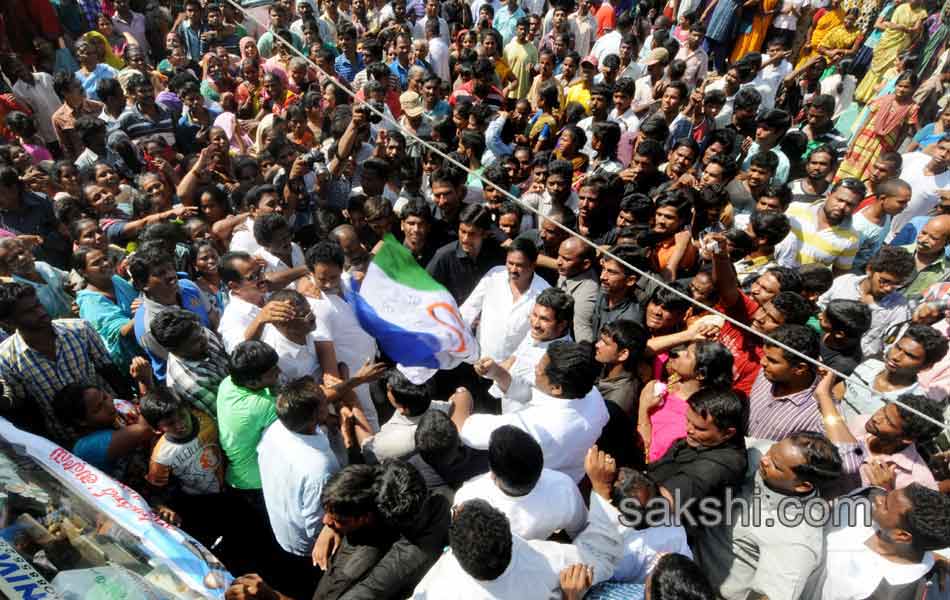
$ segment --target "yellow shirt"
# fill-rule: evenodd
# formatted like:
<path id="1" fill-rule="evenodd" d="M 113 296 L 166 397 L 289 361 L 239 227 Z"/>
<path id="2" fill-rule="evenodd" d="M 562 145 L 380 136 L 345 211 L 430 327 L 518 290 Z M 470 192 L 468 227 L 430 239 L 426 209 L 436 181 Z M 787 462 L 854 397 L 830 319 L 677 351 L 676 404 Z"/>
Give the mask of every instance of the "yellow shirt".
<path id="1" fill-rule="evenodd" d="M 572 102 L 579 102 L 589 114 L 589 106 L 591 95 L 590 90 L 584 87 L 584 83 L 579 83 L 569 87 L 565 96 L 563 108 Z"/>

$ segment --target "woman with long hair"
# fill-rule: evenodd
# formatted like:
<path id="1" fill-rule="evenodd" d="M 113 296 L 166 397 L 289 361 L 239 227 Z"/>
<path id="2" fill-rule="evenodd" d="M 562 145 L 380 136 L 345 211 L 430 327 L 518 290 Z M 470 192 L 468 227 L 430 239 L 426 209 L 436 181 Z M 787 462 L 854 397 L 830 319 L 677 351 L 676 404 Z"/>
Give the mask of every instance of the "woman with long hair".
<path id="1" fill-rule="evenodd" d="M 885 30 L 874 51 L 870 67 L 855 91 L 855 101 L 868 104 L 877 92 L 877 85 L 884 79 L 886 71 L 894 65 L 900 55 L 905 49 L 909 48 L 921 31 L 923 22 L 927 17 L 927 11 L 922 0 L 912 0 L 897 7 L 892 14 L 891 19 L 883 24 Z"/>
<path id="2" fill-rule="evenodd" d="M 675 441 L 686 436 L 686 413 L 690 396 L 701 389 L 732 390 L 733 372 L 733 356 L 722 344 L 712 341 L 701 341 L 670 350 L 670 357 L 665 365 L 666 383 L 657 378 L 649 382 L 642 391 L 639 403 L 638 429 L 647 449 L 648 461 L 653 462 L 660 458 Z"/>
<path id="3" fill-rule="evenodd" d="M 913 101 L 912 95 L 917 84 L 917 78 L 913 71 L 907 70 L 898 77 L 893 94 L 889 94 L 871 102 L 867 119 L 860 128 L 837 172 L 835 179 L 852 178 L 866 180 L 877 157 L 884 152 L 896 152 L 906 137 L 917 130 L 919 106 Z"/>
<path id="4" fill-rule="evenodd" d="M 90 323 L 102 339 L 113 362 L 124 371 L 128 369 L 133 358 L 143 354 L 134 334 L 134 325 L 132 303 L 138 297 L 138 293 L 130 284 L 115 273 L 115 264 L 107 249 L 82 246 L 73 253 L 73 267 L 83 278 L 85 287 L 78 292 L 76 299 L 80 317 Z"/>

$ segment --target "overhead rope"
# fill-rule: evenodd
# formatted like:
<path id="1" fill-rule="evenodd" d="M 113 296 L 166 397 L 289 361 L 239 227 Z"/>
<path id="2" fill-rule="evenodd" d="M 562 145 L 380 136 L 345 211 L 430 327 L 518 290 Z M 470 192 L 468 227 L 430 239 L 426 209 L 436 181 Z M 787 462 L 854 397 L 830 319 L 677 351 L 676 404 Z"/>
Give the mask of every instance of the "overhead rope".
<path id="1" fill-rule="evenodd" d="M 825 370 L 859 388 L 863 388 L 874 396 L 882 395 L 862 381 L 839 371 L 778 341 L 771 337 L 695 299 L 647 271 L 642 271 L 579 233 L 544 215 L 536 208 L 526 203 L 506 190 L 456 160 L 452 156 L 419 137 L 413 132 L 408 130 L 394 118 L 379 110 L 372 103 L 363 103 L 363 107 L 396 127 L 401 134 L 413 140 L 471 176 L 475 176 L 485 185 L 489 185 L 516 204 L 542 220 L 550 222 L 563 231 L 588 245 L 597 253 L 604 255 L 624 266 L 629 270 L 710 313 L 718 316 L 745 332 L 754 335 L 792 355 L 814 366 Z M 329 74 L 297 48 L 279 36 L 273 35 L 274 40 L 288 48 L 290 52 L 302 58 L 315 70 L 357 102 L 357 93 L 337 81 L 336 74 Z M 896 399 L 886 400 L 941 428 L 950 433 L 950 425 L 937 420 Z M 266 32 L 267 26 L 234 0 L 225 0 Z"/>

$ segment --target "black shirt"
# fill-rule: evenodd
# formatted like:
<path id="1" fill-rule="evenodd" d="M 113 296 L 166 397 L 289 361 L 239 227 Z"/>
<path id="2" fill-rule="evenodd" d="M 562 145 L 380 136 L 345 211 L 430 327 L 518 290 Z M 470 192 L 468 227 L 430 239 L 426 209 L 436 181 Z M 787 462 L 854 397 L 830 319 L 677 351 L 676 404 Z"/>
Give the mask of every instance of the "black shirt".
<path id="1" fill-rule="evenodd" d="M 446 287 L 460 306 L 474 289 L 483 276 L 493 267 L 505 264 L 505 253 L 503 249 L 491 240 L 486 238 L 477 257 L 473 258 L 464 251 L 458 241 L 447 244 L 439 249 L 427 266 L 427 270 L 434 279 Z"/>
<path id="2" fill-rule="evenodd" d="M 49 199 L 34 193 L 24 190 L 20 195 L 20 208 L 12 210 L 0 210 L 0 228 L 19 235 L 36 235 L 43 238 L 43 244 L 33 249 L 36 260 L 44 261 L 60 269 L 69 269 L 69 258 L 71 254 L 68 240 L 59 233 L 59 224 L 53 212 L 53 206 Z"/>
<path id="3" fill-rule="evenodd" d="M 645 324 L 643 310 L 635 295 L 628 297 L 612 308 L 608 307 L 607 295 L 601 290 L 596 301 L 592 318 L 592 329 L 597 335 L 601 328 L 605 325 L 621 319 L 631 320 L 636 322 L 641 325 Z"/>
<path id="4" fill-rule="evenodd" d="M 862 360 L 862 354 L 860 346 L 860 338 L 858 338 L 851 348 L 839 350 L 830 348 L 822 341 L 820 344 L 820 357 L 822 362 L 832 368 L 846 375 L 851 375 L 855 368 Z"/>
<path id="5" fill-rule="evenodd" d="M 727 445 L 710 448 L 695 448 L 689 445 L 685 438 L 675 442 L 659 460 L 648 465 L 648 471 L 656 483 L 664 487 L 684 506 L 693 499 L 691 505 L 692 509 L 684 512 L 697 516 L 695 503 L 708 496 L 721 497 L 726 488 L 738 486 L 743 481 L 747 466 L 747 453 L 745 448 Z"/>

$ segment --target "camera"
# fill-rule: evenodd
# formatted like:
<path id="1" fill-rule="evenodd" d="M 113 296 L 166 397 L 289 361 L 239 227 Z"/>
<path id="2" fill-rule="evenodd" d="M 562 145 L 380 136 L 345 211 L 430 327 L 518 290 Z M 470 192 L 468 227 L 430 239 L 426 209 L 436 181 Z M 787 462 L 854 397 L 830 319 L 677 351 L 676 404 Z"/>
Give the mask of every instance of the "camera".
<path id="1" fill-rule="evenodd" d="M 385 107 L 381 102 L 375 101 L 366 101 L 355 107 L 355 110 L 361 113 L 365 114 L 370 123 L 375 124 L 373 125 L 380 123 L 382 119 L 381 114 L 385 112 Z"/>

